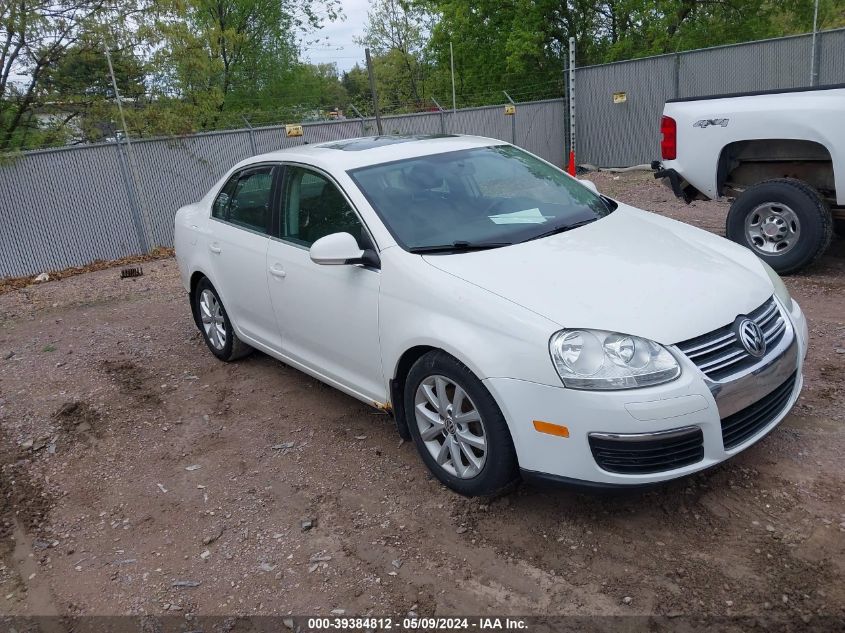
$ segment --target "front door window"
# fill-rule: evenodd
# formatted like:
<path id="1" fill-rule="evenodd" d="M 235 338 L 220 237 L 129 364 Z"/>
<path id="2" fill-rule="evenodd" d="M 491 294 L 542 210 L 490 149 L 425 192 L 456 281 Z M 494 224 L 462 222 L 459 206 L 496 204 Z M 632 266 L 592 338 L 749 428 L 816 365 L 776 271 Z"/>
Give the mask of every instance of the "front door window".
<path id="1" fill-rule="evenodd" d="M 338 188 L 327 178 L 318 173 L 297 167 L 288 167 L 285 188 L 284 216 L 281 225 L 281 238 L 308 248 L 317 240 L 327 235 L 340 232 L 350 233 L 357 239 L 361 248 L 371 248 L 368 237 L 357 215 Z"/>

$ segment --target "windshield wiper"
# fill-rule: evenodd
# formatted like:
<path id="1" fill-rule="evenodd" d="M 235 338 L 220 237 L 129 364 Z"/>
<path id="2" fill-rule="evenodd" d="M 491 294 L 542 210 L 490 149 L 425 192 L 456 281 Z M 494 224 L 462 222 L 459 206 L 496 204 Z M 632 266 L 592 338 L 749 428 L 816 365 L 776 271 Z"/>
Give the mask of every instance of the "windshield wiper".
<path id="1" fill-rule="evenodd" d="M 531 237 L 524 241 L 540 239 L 564 232 L 595 222 L 598 218 L 591 218 L 568 224 L 562 225 L 550 230 Z"/>
<path id="2" fill-rule="evenodd" d="M 512 245 L 512 242 L 489 242 L 473 243 L 466 241 L 456 241 L 451 244 L 413 247 L 409 248 L 409 252 L 416 254 L 425 254 L 447 252 L 464 252 L 486 250 Z"/>

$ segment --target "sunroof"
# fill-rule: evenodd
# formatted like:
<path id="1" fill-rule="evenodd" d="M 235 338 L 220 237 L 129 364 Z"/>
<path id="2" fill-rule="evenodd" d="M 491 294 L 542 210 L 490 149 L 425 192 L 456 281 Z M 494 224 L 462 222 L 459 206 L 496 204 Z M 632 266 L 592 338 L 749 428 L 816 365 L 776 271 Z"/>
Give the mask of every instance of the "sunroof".
<path id="1" fill-rule="evenodd" d="M 444 135 L 387 135 L 359 138 L 321 145 L 325 148 L 334 149 L 345 151 L 360 151 L 385 146 L 422 140 L 457 137 L 454 135 Z"/>

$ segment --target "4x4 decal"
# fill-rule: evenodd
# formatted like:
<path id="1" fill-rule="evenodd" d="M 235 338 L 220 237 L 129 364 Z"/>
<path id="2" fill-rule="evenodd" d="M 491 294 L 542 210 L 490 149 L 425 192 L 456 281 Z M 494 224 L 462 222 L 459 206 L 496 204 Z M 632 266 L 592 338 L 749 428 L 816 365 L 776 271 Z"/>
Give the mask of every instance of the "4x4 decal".
<path id="1" fill-rule="evenodd" d="M 696 121 L 693 125 L 693 127 L 706 128 L 710 126 L 716 126 L 727 127 L 729 120 L 728 118 L 722 118 L 720 119 L 708 119 Z"/>

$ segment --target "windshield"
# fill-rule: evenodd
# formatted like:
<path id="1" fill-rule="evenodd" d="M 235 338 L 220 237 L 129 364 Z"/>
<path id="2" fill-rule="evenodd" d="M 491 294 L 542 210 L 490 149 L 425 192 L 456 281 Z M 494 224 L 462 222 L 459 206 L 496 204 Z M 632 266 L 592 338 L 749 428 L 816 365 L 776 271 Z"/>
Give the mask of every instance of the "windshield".
<path id="1" fill-rule="evenodd" d="M 615 208 L 615 204 L 591 191 L 556 168 L 513 146 L 504 145 L 476 148 L 420 157 L 355 169 L 349 172 L 401 247 L 414 252 L 445 252 L 497 247 L 542 237 L 580 226 L 605 216 Z"/>

